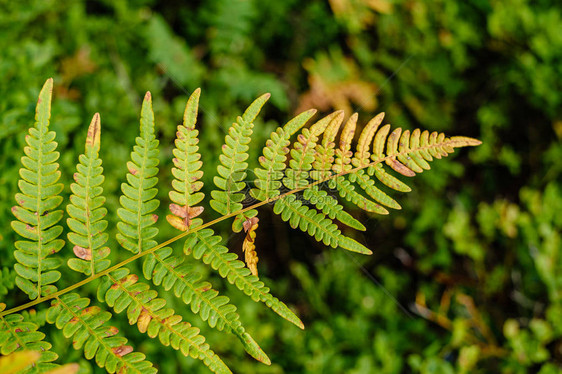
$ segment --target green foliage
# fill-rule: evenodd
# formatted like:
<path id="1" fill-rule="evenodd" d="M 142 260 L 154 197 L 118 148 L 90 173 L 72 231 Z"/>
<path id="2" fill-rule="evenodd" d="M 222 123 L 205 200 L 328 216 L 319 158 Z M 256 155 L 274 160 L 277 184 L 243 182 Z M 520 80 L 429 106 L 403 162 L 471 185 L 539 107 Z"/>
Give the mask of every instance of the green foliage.
<path id="1" fill-rule="evenodd" d="M 91 276 L 108 268 L 110 264 L 108 257 L 111 249 L 105 245 L 108 239 L 108 234 L 104 232 L 108 224 L 104 218 L 108 210 L 103 206 L 105 201 L 102 184 L 104 180 L 102 162 L 99 156 L 101 130 L 100 117 L 96 112 L 88 130 L 88 135 L 86 140 L 85 153 L 79 156 L 79 163 L 77 167 L 77 171 L 74 175 L 75 182 L 70 186 L 73 193 L 70 197 L 70 203 L 67 207 L 67 212 L 70 217 L 67 221 L 68 227 L 72 230 L 68 234 L 69 241 L 74 244 L 73 251 L 77 258 L 68 259 L 68 266 L 72 269 L 86 275 Z"/>
<path id="2" fill-rule="evenodd" d="M 266 207 L 259 209 L 259 228 L 253 244 L 260 255 L 260 280 L 297 313 L 308 329 L 303 335 L 232 287 L 203 262 L 193 261 L 172 244 L 127 265 L 131 272 L 150 279 L 166 305 L 202 331 L 213 348 L 235 372 L 277 373 L 364 372 L 558 372 L 562 366 L 560 354 L 557 249 L 560 224 L 555 217 L 560 187 L 562 148 L 560 2 L 553 1 L 492 2 L 323 0 L 270 2 L 215 0 L 195 3 L 127 0 L 54 2 L 34 1 L 0 3 L 0 93 L 0 227 L 0 299 L 10 306 L 24 304 L 28 295 L 15 288 L 14 243 L 22 238 L 9 229 L 21 165 L 20 158 L 41 84 L 49 75 L 55 78 L 50 129 L 55 131 L 66 210 L 60 224 L 67 239 L 69 217 L 85 224 L 84 216 L 72 217 L 67 197 L 73 194 L 73 177 L 87 134 L 84 127 L 96 110 L 103 114 L 103 188 L 106 228 L 107 242 L 98 248 L 112 248 L 102 260 L 118 264 L 132 255 L 116 242 L 119 202 L 125 167 L 138 132 L 137 122 L 144 91 L 153 92 L 157 138 L 160 142 L 157 198 L 163 203 L 153 214 L 165 217 L 168 202 L 179 205 L 164 186 L 176 177 L 174 157 L 200 171 L 195 192 L 210 196 L 225 133 L 246 103 L 266 92 L 273 93 L 269 104 L 254 122 L 247 177 L 258 180 L 257 169 L 270 170 L 270 162 L 286 162 L 282 144 L 272 136 L 274 157 L 262 167 L 261 148 L 273 131 L 285 138 L 280 129 L 288 114 L 318 108 L 321 118 L 333 110 L 359 111 L 354 145 L 365 126 L 365 114 L 383 111 L 406 130 L 425 128 L 477 137 L 484 143 L 472 151 L 430 165 L 432 169 L 407 182 L 407 187 L 386 164 L 367 168 L 361 175 L 403 208 L 398 211 L 377 201 L 345 176 L 331 180 L 343 202 L 323 197 L 324 188 L 312 188 L 298 194 L 300 202 L 334 220 L 340 232 L 375 252 L 359 269 L 344 251 L 327 251 L 307 234 L 289 229 Z M 147 274 L 144 264 L 165 269 L 167 261 L 189 268 L 195 283 L 207 282 L 229 298 L 246 330 L 271 357 L 272 366 L 258 365 L 248 358 L 240 336 L 212 328 L 175 294 L 178 278 L 168 293 L 166 284 L 174 279 Z M 111 324 L 126 333 L 130 346 L 158 360 L 160 372 L 208 372 L 207 367 L 129 327 L 124 313 L 114 315 Z M 54 325 L 44 325 L 48 302 L 18 313 L 46 334 L 61 363 L 79 362 L 81 372 L 101 372 L 93 361 L 88 363 Z M 188 131 L 188 143 L 197 145 L 203 161 L 198 168 L 191 156 L 178 157 L 173 145 L 179 113 L 184 107 L 186 93 L 202 86 L 198 129 Z M 324 173 L 339 147 L 337 133 L 330 142 L 325 133 L 316 142 L 327 150 L 314 156 L 312 181 Z M 57 286 L 84 282 L 80 296 L 94 299 L 99 283 L 62 266 Z M 243 234 L 235 235 L 225 221 L 212 227 L 221 244 L 238 254 Z M 191 204 L 191 228 L 211 219 L 214 213 L 205 202 Z M 89 264 L 74 256 L 71 237 L 66 248 L 46 258 Z M 269 195 L 283 193 L 283 173 L 274 173 L 266 190 Z M 157 243 L 178 233 L 159 218 Z M 255 200 L 254 192 L 265 193 L 249 180 L 246 186 Z M 397 310 L 392 294 L 415 318 Z M 364 211 L 394 214 L 375 219 Z M 471 307 L 461 295 L 469 295 L 476 307 Z M 369 282 L 366 272 L 373 274 L 379 283 Z M 363 158 L 354 153 L 341 159 Z M 244 217 L 258 217 L 249 209 Z M 234 226 L 244 228 L 241 217 Z M 385 197 L 369 187 L 374 196 Z"/>
<path id="3" fill-rule="evenodd" d="M 20 253 L 22 244 L 17 244 L 16 256 L 22 265 L 37 269 L 39 276 L 37 284 L 17 278 L 15 283 L 33 299 L 42 296 L 37 302 L 54 299 L 45 319 L 60 329 L 66 338 L 73 338 L 73 349 L 84 349 L 84 356 L 110 372 L 157 372 L 144 354 L 133 351 L 126 338 L 114 336 L 119 330 L 105 324 L 112 319 L 111 313 L 97 306 L 88 307 L 91 299 L 67 292 L 101 277 L 96 297 L 119 313 L 125 310 L 130 325 L 137 325 L 139 331 L 184 354 L 200 360 L 214 373 L 231 373 L 230 369 L 210 348 L 198 328 L 185 321 L 152 289 L 124 266 L 139 257 L 147 255 L 142 269 L 145 277 L 168 290 L 175 286 L 175 293 L 211 326 L 237 334 L 245 348 L 254 358 L 267 364 L 272 362 L 240 323 L 236 309 L 225 296 L 221 296 L 188 267 L 182 266 L 183 258 L 172 255 L 172 250 L 156 243 L 158 216 L 154 213 L 160 204 L 158 198 L 158 152 L 151 93 L 145 94 L 140 117 L 140 133 L 127 164 L 127 183 L 122 183 L 117 240 L 122 246 L 136 255 L 111 268 L 108 254 L 104 201 L 101 184 L 104 180 L 99 153 L 101 141 L 100 116 L 96 112 L 89 127 L 84 154 L 80 156 L 68 208 L 69 239 L 78 258 L 67 261 L 69 268 L 85 274 L 88 278 L 59 292 L 53 284 L 60 276 L 51 275 L 53 266 L 43 265 L 50 273 L 43 274 L 42 261 L 62 248 L 65 242 L 61 240 L 48 252 L 41 247 L 61 234 L 62 227 L 50 228 L 62 218 L 62 211 L 51 212 L 62 202 L 56 194 L 63 190 L 60 184 L 53 185 L 61 177 L 56 164 L 52 164 L 58 157 L 54 135 L 47 133 L 53 80 L 49 78 L 40 94 L 37 107 L 37 128 L 39 134 L 25 151 L 20 189 L 35 198 L 35 205 L 24 195 L 15 195 L 23 209 L 15 210 L 14 230 L 39 248 L 23 257 Z M 210 205 L 222 215 L 217 222 L 235 216 L 248 232 L 246 211 L 257 213 L 258 206 L 275 201 L 274 213 L 325 244 L 367 254 L 373 253 L 356 241 L 343 235 L 328 215 L 309 208 L 296 199 L 295 193 L 308 190 L 317 198 L 322 196 L 317 184 L 339 177 L 344 177 L 384 161 L 395 170 L 411 176 L 415 165 L 409 161 L 419 152 L 426 158 L 446 156 L 455 147 L 480 144 L 476 139 L 457 137 L 450 138 L 435 133 L 428 139 L 427 132 L 411 141 L 407 131 L 398 143 L 400 131 L 396 130 L 386 139 L 387 125 L 383 136 L 375 136 L 373 161 L 362 158 L 357 169 L 345 169 L 357 115 L 346 126 L 340 142 L 340 162 L 324 163 L 322 170 L 313 170 L 312 164 L 325 149 L 316 150 L 316 139 L 328 128 L 332 139 L 340 125 L 333 126 L 334 120 L 341 122 L 341 113 L 337 112 L 302 130 L 293 146 L 290 168 L 282 182 L 290 191 L 280 194 L 279 190 L 261 202 L 244 208 L 243 203 L 248 154 L 252 124 L 269 95 L 262 95 L 238 119 L 225 139 L 215 182 L 219 190 L 211 193 Z M 198 219 L 194 225 L 191 220 L 204 211 L 188 205 L 200 202 L 203 196 L 198 192 L 202 185 L 195 129 L 199 93 L 197 89 L 186 105 L 183 125 L 179 126 L 175 150 L 174 191 L 168 221 L 187 235 L 183 251 L 218 271 L 220 275 L 256 301 L 261 301 L 278 314 L 300 328 L 305 328 L 298 317 L 281 301 L 269 293 L 269 289 L 257 276 L 254 240 L 257 221 L 250 223 L 252 234 L 245 238 L 252 241 L 252 255 L 246 257 L 248 268 L 222 244 L 222 238 Z M 12 310 L 5 313 L 3 332 L 6 353 L 37 348 L 43 344 L 41 362 L 52 362 L 57 356 L 48 351 L 48 343 L 37 343 L 29 347 L 17 342 L 17 331 L 35 331 L 39 326 L 27 321 L 28 326 L 12 325 L 23 322 L 21 316 L 9 314 Z M 272 138 L 285 131 L 290 135 L 305 123 L 300 117 L 274 132 Z M 369 135 L 360 139 L 359 154 L 366 155 L 375 131 L 368 127 Z M 285 171 L 285 163 L 264 161 L 261 166 L 270 166 L 276 174 Z M 328 204 L 316 202 L 337 217 L 336 201 L 332 197 Z M 282 157 L 289 152 L 285 139 L 280 138 Z M 257 186 L 269 186 L 272 180 L 267 177 L 258 181 Z M 309 184 L 309 173 L 324 173 Z M 263 157 L 276 157 L 266 146 Z M 38 220 L 46 212 L 52 220 Z M 380 142 L 387 142 L 386 152 L 381 149 Z M 34 334 L 34 343 L 45 335 Z M 256 195 L 269 196 L 268 191 Z M 35 236 L 28 235 L 27 231 L 36 232 Z M 281 149 L 270 142 L 268 146 Z M 34 191 L 24 182 L 36 187 Z"/>
<path id="4" fill-rule="evenodd" d="M 30 129 L 29 134 L 26 138 L 27 146 L 24 150 L 26 156 L 22 157 L 23 168 L 19 170 L 21 178 L 18 185 L 21 192 L 15 196 L 19 206 L 15 206 L 12 211 L 17 220 L 12 222 L 12 229 L 26 240 L 15 242 L 17 250 L 14 255 L 18 263 L 14 267 L 17 273 L 16 284 L 33 299 L 53 292 L 57 289 L 53 285 L 61 276 L 59 271 L 55 270 L 60 264 L 59 260 L 49 256 L 61 250 L 64 245 L 64 241 L 56 238 L 62 233 L 63 227 L 56 224 L 62 219 L 63 211 L 55 209 L 62 203 L 61 193 L 63 188 L 62 183 L 57 183 L 61 174 L 55 161 L 59 158 L 59 153 L 55 151 L 57 144 L 54 140 L 55 133 L 48 130 L 51 111 L 51 98 L 53 86 L 53 80 L 49 79 L 44 86 L 39 96 L 36 114 L 36 126 Z"/>

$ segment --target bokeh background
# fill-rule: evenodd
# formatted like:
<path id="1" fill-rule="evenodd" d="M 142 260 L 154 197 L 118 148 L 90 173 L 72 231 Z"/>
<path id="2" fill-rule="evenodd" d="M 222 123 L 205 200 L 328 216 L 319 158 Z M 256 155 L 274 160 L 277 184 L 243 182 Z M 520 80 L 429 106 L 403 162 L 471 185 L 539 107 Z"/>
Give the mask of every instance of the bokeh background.
<path id="1" fill-rule="evenodd" d="M 112 226 L 128 157 L 138 129 L 139 106 L 145 91 L 152 91 L 161 148 L 161 213 L 166 212 L 172 142 L 188 96 L 196 87 L 203 87 L 199 125 L 207 193 L 226 130 L 254 97 L 271 91 L 272 97 L 256 124 L 252 156 L 258 155 L 270 131 L 300 111 L 314 107 L 324 114 L 337 109 L 360 112 L 360 125 L 382 110 L 392 125 L 480 138 L 483 144 L 432 164 L 432 170 L 410 180 L 414 192 L 396 197 L 404 209 L 380 218 L 352 210 L 368 227 L 367 233 L 348 233 L 375 251 L 370 258 L 326 248 L 282 223 L 267 207 L 261 210 L 257 244 L 260 274 L 275 295 L 290 304 L 308 327 L 303 332 L 247 298 L 210 272 L 211 282 L 238 305 L 242 321 L 274 362 L 269 368 L 248 357 L 234 336 L 215 332 L 171 296 L 168 303 L 200 328 L 213 348 L 236 373 L 562 373 L 562 27 L 562 3 L 554 0 L 525 1 L 317 0 L 306 1 L 212 0 L 203 1 L 49 0 L 0 1 L 0 228 L 0 297 L 11 307 L 26 300 L 13 286 L 13 235 L 9 228 L 25 132 L 32 123 L 37 94 L 47 77 L 55 77 L 52 129 L 56 131 L 65 182 L 69 181 L 78 154 L 82 152 L 87 125 L 95 112 L 101 112 L 105 187 Z M 136 349 L 145 352 L 163 373 L 207 373 L 207 368 L 129 327 L 124 316 L 117 316 L 113 323 L 126 332 Z M 63 362 L 80 362 L 84 373 L 100 371 L 75 351 L 61 333 L 44 326 Z M 228 224 L 218 227 L 234 252 L 240 253 L 243 234 L 231 235 Z M 128 256 L 112 242 L 114 261 Z M 26 316 L 41 322 L 43 305 Z M 176 234 L 162 222 L 161 240 Z M 61 281 L 65 286 L 80 279 L 69 272 Z M 88 285 L 82 292 L 95 295 L 95 285 Z"/>

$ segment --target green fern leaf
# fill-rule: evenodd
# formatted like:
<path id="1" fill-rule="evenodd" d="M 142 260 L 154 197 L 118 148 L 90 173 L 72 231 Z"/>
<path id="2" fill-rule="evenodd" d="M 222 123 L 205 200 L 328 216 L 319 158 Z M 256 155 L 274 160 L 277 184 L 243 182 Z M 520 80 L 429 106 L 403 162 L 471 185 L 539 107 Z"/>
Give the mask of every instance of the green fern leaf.
<path id="1" fill-rule="evenodd" d="M 220 163 L 217 167 L 217 176 L 214 177 L 214 183 L 218 189 L 211 192 L 212 199 L 209 204 L 214 210 L 223 215 L 227 215 L 240 210 L 243 208 L 242 202 L 245 198 L 245 194 L 242 192 L 246 186 L 245 180 L 247 175 L 246 171 L 248 167 L 247 159 L 249 146 L 253 129 L 253 122 L 259 113 L 261 109 L 270 96 L 270 94 L 264 94 L 255 100 L 230 128 L 228 133 L 225 138 L 225 143 L 222 147 L 222 153 L 219 157 Z M 241 231 L 243 222 L 248 218 L 253 217 L 248 213 L 237 217 L 234 222 L 233 226 L 233 230 L 237 232 Z"/>
<path id="2" fill-rule="evenodd" d="M 107 213 L 107 209 L 103 207 L 106 198 L 102 196 L 103 189 L 101 185 L 104 180 L 102 162 L 99 156 L 101 127 L 99 114 L 96 112 L 89 127 L 85 147 L 85 153 L 79 156 L 79 162 L 74 178 L 75 182 L 70 186 L 73 193 L 70 197 L 70 203 L 67 207 L 68 216 L 67 223 L 71 231 L 68 235 L 69 241 L 74 244 L 73 251 L 78 258 L 68 259 L 68 266 L 74 270 L 90 276 L 106 269 L 110 266 L 110 261 L 107 257 L 111 250 L 105 244 L 109 237 L 104 231 L 107 227 L 107 221 L 103 219 Z"/>
<path id="3" fill-rule="evenodd" d="M 318 241 L 322 241 L 327 245 L 335 247 L 339 245 L 346 249 L 370 255 L 371 251 L 352 239 L 345 237 L 329 217 L 333 218 L 337 216 L 352 226 L 363 228 L 361 224 L 348 214 L 342 213 L 343 209 L 336 201 L 324 194 L 317 188 L 306 188 L 309 184 L 308 178 L 320 179 L 321 174 L 325 178 L 329 176 L 327 161 L 332 158 L 330 144 L 334 137 L 341 121 L 341 112 L 336 112 L 319 120 L 309 129 L 305 128 L 301 132 L 291 151 L 291 158 L 283 183 L 290 190 L 305 188 L 305 193 L 304 197 L 319 208 L 320 212 L 304 205 L 293 195 L 280 197 L 274 204 L 274 213 L 280 215 L 283 220 L 289 222 L 292 228 L 298 228 L 312 236 Z M 318 138 L 329 127 L 330 129 L 321 147 L 317 147 Z M 324 169 L 311 172 L 313 163 Z M 321 153 L 317 154 L 320 148 Z"/>
<path id="4" fill-rule="evenodd" d="M 270 137 L 267 141 L 262 154 L 259 158 L 260 168 L 255 168 L 254 171 L 257 178 L 254 183 L 256 187 L 250 191 L 252 197 L 260 201 L 273 198 L 280 194 L 281 182 L 286 165 L 287 154 L 289 153 L 290 137 L 303 126 L 316 112 L 316 110 L 309 110 L 298 115 L 291 120 L 283 127 L 279 127 L 276 131 L 272 132 Z"/>
<path id="5" fill-rule="evenodd" d="M 222 238 L 214 233 L 212 229 L 203 229 L 188 235 L 184 245 L 184 253 L 191 254 L 197 259 L 201 259 L 206 264 L 210 264 L 220 275 L 249 296 L 255 301 L 259 301 L 263 302 L 270 308 L 279 315 L 302 329 L 304 328 L 302 321 L 282 302 L 269 293 L 269 289 L 259 280 L 257 276 L 252 275 L 250 270 L 239 260 L 237 255 L 228 251 L 226 247 L 220 244 L 222 242 Z"/>
<path id="6" fill-rule="evenodd" d="M 274 213 L 280 215 L 283 220 L 289 223 L 292 228 L 299 228 L 301 231 L 306 232 L 317 240 L 335 248 L 339 246 L 347 250 L 364 254 L 373 254 L 370 250 L 354 240 L 344 236 L 334 223 L 324 213 L 311 209 L 304 205 L 293 195 L 278 199 L 274 206 Z"/>
<path id="7" fill-rule="evenodd" d="M 154 114 L 152 110 L 152 101 L 150 92 L 147 92 L 142 105 L 140 125 L 140 136 L 136 138 L 136 144 L 131 155 L 131 160 L 127 164 L 128 172 L 126 176 L 128 182 L 121 185 L 123 195 L 119 198 L 122 208 L 118 209 L 117 214 L 121 220 L 117 225 L 119 232 L 117 239 L 122 247 L 134 253 L 138 253 L 144 250 L 149 249 L 158 244 L 154 239 L 158 232 L 157 228 L 153 226 L 159 218 L 153 212 L 158 208 L 159 202 L 155 197 L 157 193 L 156 185 L 158 181 L 157 175 L 158 171 L 158 147 L 159 141 L 155 138 L 154 127 Z"/>
<path id="8" fill-rule="evenodd" d="M 35 127 L 31 128 L 26 138 L 27 145 L 24 149 L 25 155 L 21 159 L 23 167 L 19 170 L 21 178 L 18 184 L 21 193 L 16 194 L 16 200 L 19 206 L 13 206 L 12 211 L 17 219 L 11 225 L 15 232 L 25 239 L 14 243 L 17 250 L 13 253 L 18 263 L 14 267 L 17 273 L 16 285 L 32 299 L 55 292 L 57 288 L 53 285 L 61 276 L 59 271 L 55 270 L 61 263 L 60 259 L 52 256 L 64 246 L 64 241 L 56 238 L 62 233 L 62 226 L 56 224 L 62 219 L 63 211 L 55 209 L 62 203 L 62 197 L 58 195 L 63 189 L 63 184 L 57 183 L 61 174 L 55 161 L 59 158 L 59 153 L 55 151 L 57 144 L 54 140 L 55 132 L 48 131 L 49 125 L 53 80 L 48 79 L 41 90 L 36 108 Z"/>
<path id="9" fill-rule="evenodd" d="M 42 352 L 36 364 L 24 372 L 29 373 L 41 373 L 59 366 L 52 361 L 55 361 L 59 356 L 50 350 L 53 345 L 43 340 L 45 336 L 42 332 L 38 331 L 38 325 L 32 322 L 24 320 L 23 316 L 19 314 L 11 314 L 4 316 L 0 316 L 0 354 L 4 355 L 8 355 L 14 352 L 31 351 L 35 351 Z M 4 310 L 6 305 L 0 302 L 0 313 Z"/>
<path id="10" fill-rule="evenodd" d="M 172 173 L 174 177 L 172 184 L 173 189 L 169 194 L 170 200 L 174 203 L 169 206 L 173 214 L 166 217 L 169 223 L 173 226 L 183 231 L 187 230 L 190 227 L 195 227 L 201 224 L 202 220 L 191 221 L 194 217 L 202 212 L 202 207 L 195 207 L 204 199 L 204 194 L 200 191 L 204 184 L 200 180 L 204 173 L 200 169 L 202 165 L 201 156 L 198 152 L 198 130 L 195 129 L 197 118 L 200 89 L 196 89 L 190 97 L 187 103 L 184 113 L 183 124 L 177 127 L 174 154 Z"/>
<path id="11" fill-rule="evenodd" d="M 225 330 L 234 334 L 241 340 L 247 352 L 259 361 L 270 365 L 271 361 L 251 336 L 246 331 L 241 322 L 235 306 L 231 304 L 228 297 L 219 295 L 218 291 L 214 290 L 209 282 L 201 281 L 201 275 L 193 271 L 191 266 L 185 264 L 183 258 L 173 256 L 171 248 L 162 248 L 149 257 L 144 263 L 143 270 L 145 278 L 151 279 L 155 285 L 161 285 L 167 290 L 173 289 L 176 296 L 181 298 L 186 304 L 190 305 L 192 312 L 198 315 L 212 327 L 220 330 Z"/>
<path id="12" fill-rule="evenodd" d="M 242 342 L 247 352 L 259 361 L 270 364 L 270 360 L 256 342 L 245 330 L 241 323 L 235 306 L 229 303 L 229 299 L 225 296 L 219 296 L 217 291 L 213 290 L 208 282 L 202 282 L 200 274 L 191 271 L 191 267 L 183 263 L 183 259 L 177 256 L 173 256 L 171 248 L 162 248 L 146 257 L 143 268 L 144 277 L 152 280 L 155 285 L 163 285 L 166 290 L 174 289 L 175 294 L 191 307 L 192 311 L 197 314 L 211 326 L 221 330 L 225 329 L 235 334 Z M 172 182 L 173 190 L 169 195 L 173 203 L 169 206 L 172 214 L 167 216 L 168 222 L 173 226 L 183 231 L 201 225 L 202 219 L 193 219 L 195 214 L 201 213 L 194 205 L 200 203 L 204 196 L 199 190 L 203 187 L 203 183 L 199 180 L 203 173 L 199 170 L 202 165 L 201 156 L 198 152 L 197 139 L 198 132 L 195 128 L 197 117 L 200 89 L 196 89 L 189 99 L 184 113 L 183 124 L 178 126 L 177 135 L 173 152 L 175 157 L 173 161 L 175 166 L 171 171 L 175 178 Z"/>
<path id="13" fill-rule="evenodd" d="M 186 322 L 182 322 L 182 317 L 176 314 L 172 308 L 165 308 L 166 301 L 158 297 L 158 293 L 154 290 L 150 289 L 148 285 L 138 282 L 138 276 L 129 273 L 129 269 L 123 268 L 110 273 L 104 280 L 98 289 L 98 299 L 105 302 L 118 313 L 126 309 L 130 324 L 136 324 L 140 332 L 145 333 L 152 338 L 158 337 L 161 343 L 166 346 L 171 346 L 185 355 L 202 360 L 209 369 L 216 373 L 231 373 L 225 363 L 210 349 L 203 336 L 199 335 L 199 329 Z"/>
<path id="14" fill-rule="evenodd" d="M 320 190 L 318 186 L 314 186 L 303 191 L 303 197 L 307 200 L 331 219 L 336 219 L 340 222 L 348 226 L 358 230 L 365 231 L 366 229 L 364 225 L 344 210 L 343 206 L 338 203 L 337 199 L 329 195 L 327 191 L 323 190 Z"/>
<path id="15" fill-rule="evenodd" d="M 64 336 L 73 339 L 73 348 L 77 350 L 83 348 L 85 357 L 89 360 L 94 358 L 99 367 L 105 368 L 110 373 L 118 372 L 137 373 L 157 373 L 151 362 L 145 360 L 145 354 L 134 352 L 131 346 L 126 345 L 128 339 L 115 335 L 119 332 L 116 327 L 105 325 L 111 319 L 111 313 L 102 310 L 96 306 L 87 307 L 91 301 L 87 298 L 81 298 L 77 293 L 70 293 L 54 300 L 47 314 L 47 322 L 56 324 L 57 328 L 61 329 Z"/>
<path id="16" fill-rule="evenodd" d="M 356 191 L 354 185 L 348 180 L 344 176 L 339 176 L 332 180 L 330 184 L 331 188 L 336 188 L 340 196 L 360 208 L 368 212 L 377 213 L 383 215 L 389 214 L 388 210 L 383 207 L 375 202 L 371 201 L 361 194 Z"/>

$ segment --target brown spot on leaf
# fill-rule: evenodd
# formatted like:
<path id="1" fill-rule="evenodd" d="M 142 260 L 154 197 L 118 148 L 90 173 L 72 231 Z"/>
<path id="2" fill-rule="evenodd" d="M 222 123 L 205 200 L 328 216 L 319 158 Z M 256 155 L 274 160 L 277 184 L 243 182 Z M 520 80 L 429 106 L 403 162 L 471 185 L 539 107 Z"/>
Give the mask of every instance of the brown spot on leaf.
<path id="1" fill-rule="evenodd" d="M 183 218 L 187 217 L 187 212 L 185 208 L 179 205 L 173 203 L 169 205 L 169 210 L 170 208 L 171 213 L 179 217 Z"/>
<path id="2" fill-rule="evenodd" d="M 397 160 L 393 158 L 391 158 L 386 160 L 387 165 L 389 165 L 392 169 L 401 174 L 405 176 L 412 177 L 416 175 L 415 172 L 410 169 L 401 163 Z"/>
<path id="3" fill-rule="evenodd" d="M 73 247 L 73 251 L 76 256 L 81 259 L 89 261 L 92 259 L 92 253 L 91 249 L 82 247 L 76 245 Z"/>
<path id="4" fill-rule="evenodd" d="M 118 347 L 112 348 L 113 353 L 118 356 L 121 357 L 133 351 L 133 347 L 131 346 L 123 345 Z"/>
<path id="5" fill-rule="evenodd" d="M 116 335 L 119 331 L 119 329 L 113 326 L 110 326 L 108 330 L 105 332 L 105 336 L 108 337 Z"/>
<path id="6" fill-rule="evenodd" d="M 132 175 L 136 175 L 137 174 L 139 170 L 138 169 L 134 163 L 129 161 L 128 163 L 127 161 L 127 166 L 128 170 Z"/>
<path id="7" fill-rule="evenodd" d="M 203 287 L 198 288 L 198 291 L 201 292 L 205 292 L 211 289 L 212 288 L 210 284 L 207 283 L 202 286 Z"/>

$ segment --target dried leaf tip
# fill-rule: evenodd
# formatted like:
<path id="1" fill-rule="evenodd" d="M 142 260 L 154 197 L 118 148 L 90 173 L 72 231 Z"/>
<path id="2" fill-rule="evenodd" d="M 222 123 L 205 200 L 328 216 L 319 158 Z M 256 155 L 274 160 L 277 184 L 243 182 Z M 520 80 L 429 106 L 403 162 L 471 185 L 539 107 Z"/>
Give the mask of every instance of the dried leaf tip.
<path id="1" fill-rule="evenodd" d="M 144 100 L 149 101 L 151 101 L 151 95 L 150 91 L 147 91 L 144 97 Z"/>
<path id="2" fill-rule="evenodd" d="M 99 113 L 95 113 L 88 129 L 86 141 L 86 153 L 90 149 L 96 152 L 98 152 L 100 148 L 100 136 L 101 130 L 100 117 Z"/>
<path id="3" fill-rule="evenodd" d="M 243 251 L 245 254 L 245 261 L 247 266 L 250 270 L 253 275 L 258 276 L 257 264 L 260 258 L 258 258 L 254 241 L 255 241 L 256 234 L 255 230 L 257 229 L 259 220 L 257 217 L 253 217 L 244 221 L 243 226 L 244 229 L 247 234 L 243 243 Z"/>
<path id="4" fill-rule="evenodd" d="M 453 143 L 452 145 L 453 147 L 472 146 L 477 146 L 482 144 L 482 141 L 479 140 L 474 138 L 461 136 L 452 136 L 449 140 Z"/>

